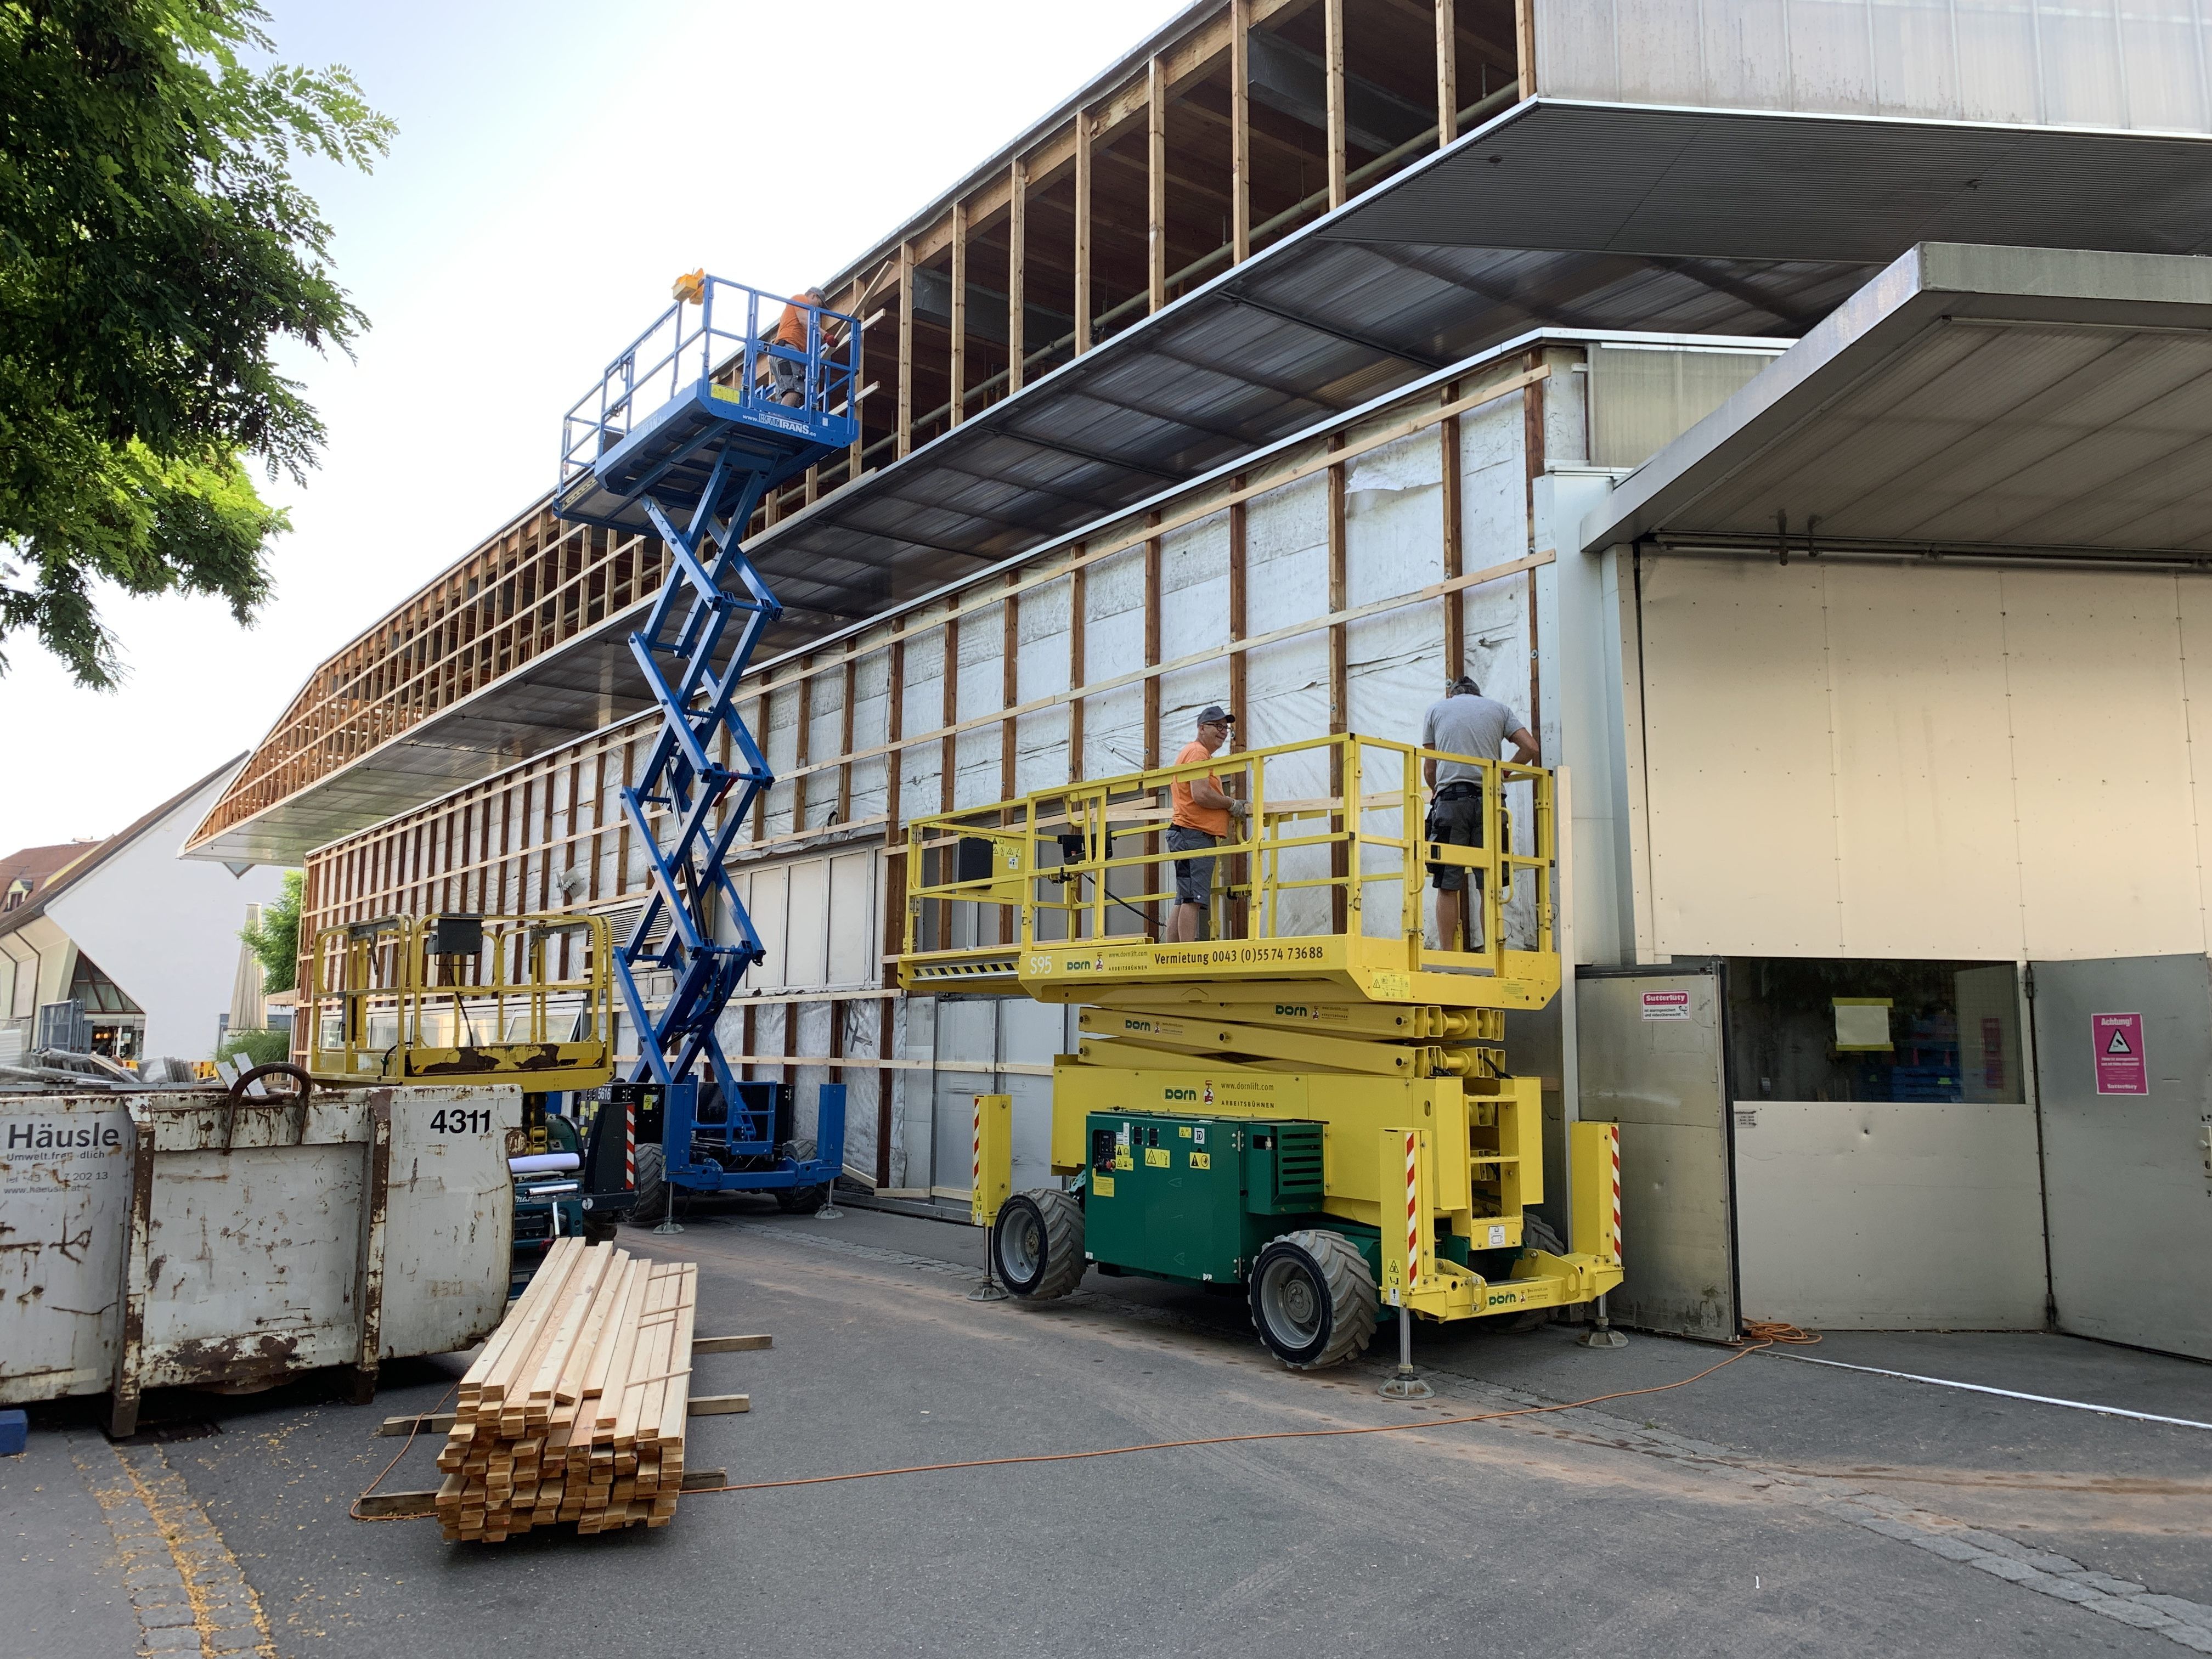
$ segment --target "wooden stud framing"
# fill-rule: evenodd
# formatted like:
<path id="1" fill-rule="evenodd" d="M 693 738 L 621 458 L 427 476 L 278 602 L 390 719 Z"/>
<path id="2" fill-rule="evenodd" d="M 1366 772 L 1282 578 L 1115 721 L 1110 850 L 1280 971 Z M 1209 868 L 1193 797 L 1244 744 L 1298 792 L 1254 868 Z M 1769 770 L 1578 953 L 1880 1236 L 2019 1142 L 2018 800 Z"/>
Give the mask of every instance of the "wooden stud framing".
<path id="1" fill-rule="evenodd" d="M 1142 682 L 1143 756 L 1146 770 L 1163 764 L 1161 680 L 1157 670 L 1161 659 L 1161 586 L 1163 538 L 1156 534 L 1145 541 L 1143 560 L 1143 621 L 1145 676 Z M 1147 901 L 1145 906 L 1148 931 L 1156 938 L 1160 936 L 1158 908 L 1156 901 Z M 1161 891 L 1163 865 L 1147 866 L 1147 891 Z M 1157 509 L 1146 514 L 1147 526 L 1157 527 L 1162 520 Z M 1164 838 L 1155 840 L 1156 852 L 1164 847 Z"/>
<path id="2" fill-rule="evenodd" d="M 1328 204 L 1331 211 L 1344 205 L 1347 197 L 1346 151 L 1346 137 L 1344 0 L 1324 0 L 1324 64 L 1327 127 L 1326 131 Z"/>
<path id="3" fill-rule="evenodd" d="M 969 259 L 968 209 L 965 200 L 956 200 L 952 208 L 953 228 L 951 266 L 949 425 L 957 426 L 965 416 L 968 263 Z"/>
<path id="4" fill-rule="evenodd" d="M 1007 282 L 1008 396 L 1018 393 L 1023 387 L 1025 347 L 1025 295 L 1028 175 L 1026 160 L 1017 155 L 1010 166 L 1008 190 L 1008 234 L 1009 247 Z"/>
<path id="5" fill-rule="evenodd" d="M 1523 389 L 1524 447 L 1527 469 L 1526 507 L 1528 545 L 1533 552 L 1535 538 L 1535 496 L 1538 480 L 1544 475 L 1547 465 L 1545 386 L 1539 380 Z M 1533 568 L 1527 573 L 1528 708 L 1529 729 L 1540 743 L 1541 729 L 1540 667 L 1537 623 L 1537 575 Z M 1541 364 L 1541 353 L 1531 352 L 1523 362 L 1530 370 Z"/>
<path id="6" fill-rule="evenodd" d="M 1443 574 L 1448 582 L 1462 574 L 1463 555 L 1463 485 L 1460 420 L 1456 415 L 1445 416 L 1439 423 L 1441 475 L 1441 524 Z M 1446 681 L 1455 679 L 1465 672 L 1464 601 L 1455 593 L 1446 601 L 1443 615 L 1443 649 Z M 1443 397 L 1447 407 L 1456 399 L 1457 381 L 1446 386 Z"/>
<path id="7" fill-rule="evenodd" d="M 863 454 L 866 446 L 865 416 L 858 400 L 866 384 L 865 361 L 867 331 L 863 328 L 855 347 L 852 411 L 855 419 L 855 435 L 848 451 L 847 483 L 857 481 L 863 471 Z M 844 307 L 848 314 L 860 319 L 867 299 L 866 285 L 856 276 Z"/>
<path id="8" fill-rule="evenodd" d="M 839 754 L 848 758 L 854 747 L 858 659 L 857 641 L 848 641 L 842 668 L 842 702 Z M 839 766 L 836 809 L 837 822 L 842 825 L 850 821 L 853 763 L 846 757 Z"/>
<path id="9" fill-rule="evenodd" d="M 1075 114 L 1074 178 L 1073 283 L 1074 355 L 1081 356 L 1091 344 L 1091 313 L 1092 120 L 1087 110 L 1079 108 Z"/>
<path id="10" fill-rule="evenodd" d="M 1161 58 L 1155 54 L 1147 64 L 1147 241 L 1149 311 L 1157 312 L 1165 305 L 1168 269 L 1166 114 L 1168 93 Z"/>
<path id="11" fill-rule="evenodd" d="M 1327 569 L 1329 614 L 1334 616 L 1346 609 L 1346 465 L 1340 460 L 1327 469 Z M 1340 621 L 1328 629 L 1329 732 L 1333 734 L 1348 731 L 1348 639 L 1346 625 Z M 1347 889 L 1339 884 L 1332 888 L 1334 932 L 1346 932 L 1348 914 Z M 1340 749 L 1331 748 L 1330 794 L 1341 801 L 1346 787 Z M 1351 868 L 1346 843 L 1332 842 L 1332 874 L 1341 884 Z M 1332 817 L 1332 830 L 1340 833 L 1347 825 L 1357 828 L 1357 817 L 1348 819 L 1340 811 Z M 1332 453 L 1342 448 L 1341 434 L 1332 434 L 1328 444 Z"/>
<path id="12" fill-rule="evenodd" d="M 901 242 L 897 263 L 899 293 L 898 328 L 899 354 L 895 437 L 895 457 L 902 458 L 910 452 L 913 409 L 914 287 L 915 265 L 912 243 Z"/>
<path id="13" fill-rule="evenodd" d="M 1248 612 L 1247 567 L 1247 505 L 1243 500 L 1236 500 L 1229 506 L 1227 524 L 1228 635 L 1232 643 L 1243 641 L 1246 635 Z M 1228 707 L 1235 720 L 1234 732 L 1241 733 L 1244 729 L 1247 708 L 1249 653 L 1239 650 L 1230 657 Z M 1249 901 L 1240 898 L 1231 901 L 1231 927 L 1237 937 L 1249 937 Z M 1249 882 L 1249 855 L 1239 854 L 1233 859 L 1228 874 L 1231 886 L 1243 887 Z M 1232 490 L 1242 491 L 1246 477 L 1240 474 L 1232 481 Z"/>
<path id="14" fill-rule="evenodd" d="M 954 809 L 958 714 L 959 617 L 950 617 L 943 626 L 943 669 L 941 681 L 941 726 L 943 732 L 940 756 L 940 812 L 950 812 Z"/>
<path id="15" fill-rule="evenodd" d="M 1068 638 L 1069 645 L 1068 688 L 1071 694 L 1076 694 L 1087 682 L 1086 646 L 1087 563 L 1078 562 L 1069 574 L 1071 585 Z M 1079 695 L 1071 695 L 1067 705 L 1069 712 L 1068 750 L 1070 781 L 1079 781 L 1083 775 L 1085 738 L 1085 699 Z M 1072 551 L 1078 561 L 1083 560 L 1085 544 L 1078 542 Z"/>
<path id="16" fill-rule="evenodd" d="M 1515 26 L 1515 48 L 1518 76 L 1518 97 L 1524 100 L 1536 95 L 1534 9 L 1534 0 L 1514 0 Z"/>
<path id="17" fill-rule="evenodd" d="M 1460 106 L 1456 78 L 1456 32 L 1455 0 L 1435 0 L 1435 55 L 1437 82 L 1437 137 L 1439 149 L 1449 147 L 1457 137 L 1457 112 Z"/>
<path id="18" fill-rule="evenodd" d="M 1249 37 L 1251 25 L 1249 0 L 1230 0 L 1231 52 L 1231 264 L 1240 264 L 1250 257 L 1250 156 Z"/>

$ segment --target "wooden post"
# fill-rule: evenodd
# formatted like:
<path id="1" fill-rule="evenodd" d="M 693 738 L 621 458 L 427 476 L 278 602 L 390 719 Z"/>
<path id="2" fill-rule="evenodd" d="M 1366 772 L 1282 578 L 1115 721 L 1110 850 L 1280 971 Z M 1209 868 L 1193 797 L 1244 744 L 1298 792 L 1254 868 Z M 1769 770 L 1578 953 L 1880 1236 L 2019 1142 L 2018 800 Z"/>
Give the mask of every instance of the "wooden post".
<path id="1" fill-rule="evenodd" d="M 1346 477 L 1344 463 L 1337 462 L 1327 468 L 1328 611 L 1333 616 L 1346 609 Z M 1336 735 L 1348 731 L 1347 629 L 1340 621 L 1328 629 L 1328 661 L 1330 732 Z M 1358 825 L 1359 815 L 1343 802 L 1348 792 L 1358 788 L 1358 779 L 1346 775 L 1341 748 L 1331 749 L 1330 789 L 1340 804 L 1331 817 L 1331 832 L 1340 834 Z M 1347 928 L 1349 889 L 1340 884 L 1332 887 L 1333 931 L 1342 934 Z M 1350 874 L 1349 848 L 1339 841 L 1331 846 L 1332 875 L 1341 884 Z M 1331 435 L 1328 447 L 1332 452 L 1344 447 L 1341 434 Z"/>
<path id="2" fill-rule="evenodd" d="M 1455 0 L 1434 0 L 1438 148 L 1449 147 L 1457 137 L 1456 35 Z"/>
<path id="3" fill-rule="evenodd" d="M 1228 521 L 1228 633 L 1231 643 L 1243 640 L 1247 631 L 1247 533 L 1246 505 L 1241 498 L 1230 505 Z M 1229 710 L 1236 720 L 1235 732 L 1242 737 L 1246 719 L 1249 653 L 1235 650 L 1229 658 Z M 1249 900 L 1239 898 L 1231 904 L 1230 926 L 1235 937 L 1250 937 Z M 1251 880 L 1249 855 L 1234 857 L 1227 876 L 1232 886 L 1247 886 Z M 1241 495 L 1247 482 L 1243 474 L 1231 480 L 1231 492 Z M 1245 799 L 1251 799 L 1253 789 L 1249 783 L 1244 792 Z M 1244 738 L 1243 747 L 1250 748 L 1249 739 Z M 1252 823 L 1247 834 L 1260 828 Z"/>
<path id="4" fill-rule="evenodd" d="M 1161 684 L 1157 668 L 1161 659 L 1160 584 L 1163 541 L 1155 535 L 1144 543 L 1143 595 L 1144 663 L 1147 672 L 1143 681 L 1144 765 L 1147 771 L 1163 765 Z M 1148 899 L 1144 907 L 1149 931 L 1156 939 L 1160 934 L 1158 902 Z M 1146 891 L 1154 893 L 1161 889 L 1164 864 L 1155 863 L 1146 866 Z M 1164 850 L 1164 825 L 1153 831 L 1154 853 Z M 1147 526 L 1158 526 L 1161 516 L 1158 510 L 1146 514 Z"/>
<path id="5" fill-rule="evenodd" d="M 957 614 L 949 616 L 943 625 L 943 664 L 940 725 L 944 728 L 940 756 L 940 812 L 950 812 L 954 809 L 957 738 L 951 729 L 958 720 L 958 654 L 959 620 Z"/>
<path id="6" fill-rule="evenodd" d="M 1232 264 L 1240 264 L 1250 256 L 1250 159 L 1249 45 L 1250 0 L 1231 0 L 1231 82 Z"/>
<path id="7" fill-rule="evenodd" d="M 854 371 L 849 392 L 848 410 L 855 422 L 855 435 L 848 449 L 848 484 L 857 480 L 861 474 L 865 437 L 865 426 L 859 397 L 866 385 L 864 357 L 866 347 L 866 331 L 860 330 L 854 348 Z M 860 278 L 854 277 L 851 298 L 845 309 L 858 323 L 862 320 L 861 309 L 866 301 L 866 288 Z"/>
<path id="8" fill-rule="evenodd" d="M 1327 158 L 1328 202 L 1331 211 L 1343 205 L 1347 198 L 1346 151 L 1346 138 L 1344 0 L 1324 0 L 1325 77 L 1328 155 Z"/>
<path id="9" fill-rule="evenodd" d="M 1536 380 L 1523 388 L 1524 440 L 1528 477 L 1526 499 L 1528 551 L 1534 553 L 1535 537 L 1535 491 L 1538 480 L 1544 475 L 1547 462 L 1545 423 L 1545 383 Z M 1528 630 L 1528 717 L 1530 732 L 1540 739 L 1540 688 L 1538 650 L 1537 574 L 1532 568 L 1526 574 Z M 1532 369 L 1541 364 L 1541 353 L 1531 351 L 1524 359 L 1524 368 Z"/>
<path id="10" fill-rule="evenodd" d="M 1001 681 L 1002 709 L 1011 710 L 1018 703 L 1019 596 L 1011 591 L 1002 603 Z M 1016 793 L 1017 745 L 1017 721 L 1011 714 L 1002 714 L 1000 732 L 1001 800 L 1011 800 Z M 1013 907 L 1000 906 L 998 943 L 1012 944 L 1018 917 Z M 1006 579 L 1010 590 L 1022 580 L 1019 571 L 1010 571 Z M 1012 813 L 1001 813 L 1002 826 L 1017 822 Z"/>
<path id="11" fill-rule="evenodd" d="M 1069 781 L 1079 781 L 1084 775 L 1085 702 L 1079 691 L 1087 682 L 1085 637 L 1085 609 L 1087 602 L 1087 566 L 1079 564 L 1071 574 L 1068 684 L 1069 696 Z M 1077 543 L 1072 550 L 1073 558 L 1083 559 L 1085 544 Z"/>
<path id="12" fill-rule="evenodd" d="M 968 252 L 968 211 L 965 198 L 956 198 L 951 210 L 950 392 L 948 426 L 957 426 L 964 417 L 966 374 L 966 320 Z"/>
<path id="13" fill-rule="evenodd" d="M 791 831 L 796 833 L 806 828 L 805 807 L 809 779 L 803 775 L 811 760 L 811 708 L 813 684 L 810 673 L 814 659 L 811 653 L 800 659 L 800 675 L 792 690 L 798 699 L 795 724 L 794 772 L 800 775 L 792 779 L 793 799 Z M 761 738 L 765 743 L 765 727 Z"/>
<path id="14" fill-rule="evenodd" d="M 1161 60 L 1156 54 L 1149 60 L 1147 93 L 1148 179 L 1148 310 L 1155 313 L 1165 305 L 1168 259 L 1166 219 L 1166 77 Z"/>
<path id="15" fill-rule="evenodd" d="M 1534 0 L 1515 0 L 1515 41 L 1518 81 L 1517 96 L 1523 100 L 1536 96 L 1535 51 L 1534 16 Z"/>
<path id="16" fill-rule="evenodd" d="M 842 668 L 842 689 L 840 736 L 841 751 L 836 807 L 837 821 L 842 825 L 850 821 L 851 811 L 852 763 L 849 757 L 854 746 L 857 672 L 856 642 L 848 642 Z"/>
<path id="17" fill-rule="evenodd" d="M 1443 579 L 1449 583 L 1462 574 L 1462 485 L 1459 416 L 1451 415 L 1440 422 L 1442 550 Z M 1465 672 L 1464 593 L 1455 590 L 1443 595 L 1443 646 L 1447 683 Z M 1457 399 L 1458 382 L 1448 383 L 1441 396 L 1447 404 Z"/>
<path id="18" fill-rule="evenodd" d="M 894 453 L 896 458 L 903 458 L 910 452 L 913 402 L 914 303 L 913 299 L 914 260 L 911 243 L 903 240 L 899 246 L 897 264 L 899 288 L 898 336 L 898 367 Z"/>
<path id="19" fill-rule="evenodd" d="M 1027 165 L 1024 159 L 1017 155 L 1011 164 L 1009 190 L 1008 319 L 1008 396 L 1018 393 L 1023 387 L 1025 347 L 1025 272 Z"/>
<path id="20" fill-rule="evenodd" d="M 1074 353 L 1079 356 L 1089 349 L 1091 343 L 1091 225 L 1092 198 L 1091 118 L 1086 109 L 1078 108 L 1074 118 L 1074 222 L 1073 279 Z"/>

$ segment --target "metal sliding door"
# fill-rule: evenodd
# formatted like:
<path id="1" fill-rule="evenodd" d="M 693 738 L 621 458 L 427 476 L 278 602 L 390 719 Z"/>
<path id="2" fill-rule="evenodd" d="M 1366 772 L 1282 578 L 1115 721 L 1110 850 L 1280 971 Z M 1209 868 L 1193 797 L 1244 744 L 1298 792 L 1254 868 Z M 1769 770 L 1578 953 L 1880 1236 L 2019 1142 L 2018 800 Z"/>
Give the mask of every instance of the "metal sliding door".
<path id="1" fill-rule="evenodd" d="M 1724 969 L 1717 963 L 1702 967 L 1579 969 L 1576 987 L 1580 1118 L 1620 1124 L 1624 1285 L 1609 1297 L 1611 1316 L 1624 1324 L 1717 1340 L 1732 1340 L 1741 1330 L 1735 1249 L 1733 1133 L 1726 1064 Z"/>

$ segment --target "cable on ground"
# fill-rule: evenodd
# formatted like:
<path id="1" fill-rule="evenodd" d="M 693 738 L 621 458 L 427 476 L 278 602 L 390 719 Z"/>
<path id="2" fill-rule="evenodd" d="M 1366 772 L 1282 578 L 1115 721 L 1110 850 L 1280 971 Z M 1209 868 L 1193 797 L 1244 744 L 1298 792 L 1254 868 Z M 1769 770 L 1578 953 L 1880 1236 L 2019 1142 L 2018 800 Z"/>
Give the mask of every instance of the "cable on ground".
<path id="1" fill-rule="evenodd" d="M 1752 1340 L 1764 1344 L 1794 1346 L 1818 1344 L 1822 1339 L 1819 1333 L 1808 1331 L 1785 1322 L 1745 1319 L 1741 1322 L 1744 1335 Z"/>
<path id="2" fill-rule="evenodd" d="M 416 1413 L 414 1422 L 399 1449 L 349 1505 L 349 1516 L 356 1521 L 368 1522 L 419 1518 L 412 1516 L 364 1516 L 360 1511 L 360 1506 L 376 1489 L 411 1446 L 425 1419 L 436 1413 L 458 1393 L 458 1380 L 450 1387 L 428 1413 Z"/>

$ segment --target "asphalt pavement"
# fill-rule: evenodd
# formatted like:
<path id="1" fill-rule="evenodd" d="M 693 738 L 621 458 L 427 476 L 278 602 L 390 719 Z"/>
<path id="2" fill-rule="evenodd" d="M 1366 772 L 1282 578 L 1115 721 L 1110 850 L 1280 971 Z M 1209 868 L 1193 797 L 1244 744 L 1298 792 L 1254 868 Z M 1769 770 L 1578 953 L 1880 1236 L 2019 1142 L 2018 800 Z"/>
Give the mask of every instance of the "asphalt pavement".
<path id="1" fill-rule="evenodd" d="M 700 1263 L 701 1334 L 769 1332 L 772 1349 L 700 1357 L 695 1391 L 750 1393 L 750 1413 L 692 1419 L 686 1463 L 746 1483 L 1223 1437 L 1304 1435 L 690 1496 L 669 1528 L 586 1538 L 561 1528 L 486 1547 L 445 1544 L 434 1521 L 355 1522 L 347 1507 L 402 1446 L 370 1432 L 386 1414 L 434 1409 L 465 1365 L 460 1357 L 392 1366 L 373 1407 L 337 1404 L 312 1381 L 247 1399 L 155 1398 L 141 1444 L 111 1448 L 83 1411 L 40 1410 L 27 1458 L 0 1461 L 0 1521 L 19 1560 L 0 1602 L 0 1653 L 66 1659 L 142 1651 L 332 1658 L 564 1652 L 997 1655 L 1395 1655 L 1442 1640 L 1510 1655 L 2039 1655 L 2212 1653 L 2212 1434 L 1647 1336 L 1611 1352 L 1577 1347 L 1572 1331 L 1420 1333 L 1415 1353 L 1437 1397 L 1413 1406 L 1376 1395 L 1395 1344 L 1331 1374 L 1290 1373 L 1256 1346 L 1241 1299 L 1095 1274 L 1059 1304 L 976 1303 L 981 1235 L 943 1223 L 848 1207 L 840 1220 L 789 1218 L 735 1200 L 671 1237 L 625 1229 L 626 1249 Z M 2212 1422 L 2212 1367 L 2057 1337 L 1836 1334 L 1803 1354 Z M 405 1449 L 384 1487 L 434 1486 L 434 1440 Z M 1625 1394 L 1574 1411 L 1531 1409 Z"/>

